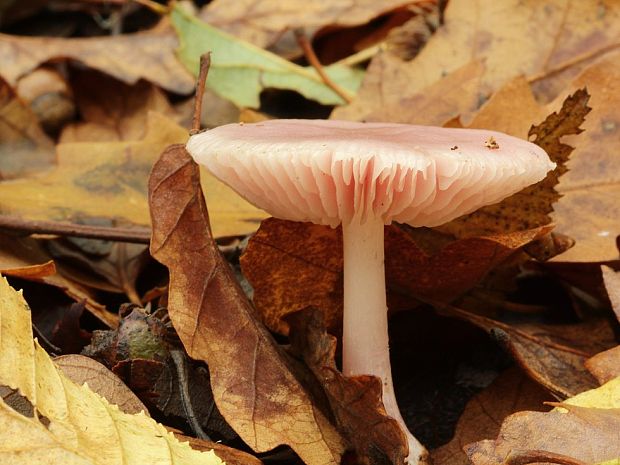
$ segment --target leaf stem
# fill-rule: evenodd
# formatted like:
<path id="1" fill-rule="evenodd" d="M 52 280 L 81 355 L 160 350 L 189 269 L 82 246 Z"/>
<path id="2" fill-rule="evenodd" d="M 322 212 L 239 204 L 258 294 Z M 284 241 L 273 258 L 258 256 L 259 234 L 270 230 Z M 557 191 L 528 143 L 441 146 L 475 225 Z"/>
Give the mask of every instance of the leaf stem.
<path id="1" fill-rule="evenodd" d="M 311 44 L 307 37 L 301 30 L 298 29 L 294 31 L 296 39 L 304 54 L 309 63 L 310 63 L 317 72 L 325 84 L 329 87 L 347 103 L 351 103 L 353 99 L 353 95 L 333 82 L 327 74 L 315 53 Z"/>

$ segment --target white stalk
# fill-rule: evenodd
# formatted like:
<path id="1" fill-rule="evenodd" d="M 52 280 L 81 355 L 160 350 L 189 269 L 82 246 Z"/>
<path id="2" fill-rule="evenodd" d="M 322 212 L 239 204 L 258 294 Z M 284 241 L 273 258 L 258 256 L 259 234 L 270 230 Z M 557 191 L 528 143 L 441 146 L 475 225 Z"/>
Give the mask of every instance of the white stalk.
<path id="1" fill-rule="evenodd" d="M 417 465 L 426 454 L 426 450 L 408 430 L 398 408 L 393 387 L 389 354 L 384 256 L 384 222 L 380 219 L 370 218 L 361 225 L 359 218 L 354 218 L 349 224 L 342 224 L 344 256 L 344 299 L 343 334 L 343 372 L 345 376 L 372 375 L 379 377 L 383 385 L 383 402 L 388 415 L 398 421 L 407 436 L 409 447 L 409 455 L 407 462 L 411 465 Z"/>

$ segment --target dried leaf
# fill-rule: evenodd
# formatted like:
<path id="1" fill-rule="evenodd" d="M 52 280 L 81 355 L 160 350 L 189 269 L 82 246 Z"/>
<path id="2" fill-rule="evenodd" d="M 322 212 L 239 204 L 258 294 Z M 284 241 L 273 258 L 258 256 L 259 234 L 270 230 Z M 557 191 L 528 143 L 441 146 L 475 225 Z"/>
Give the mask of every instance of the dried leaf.
<path id="1" fill-rule="evenodd" d="M 543 388 L 529 379 L 519 369 L 511 368 L 499 376 L 490 386 L 470 400 L 459 420 L 454 437 L 449 443 L 431 452 L 434 465 L 469 465 L 470 463 L 463 449 L 464 445 L 490 437 L 496 436 L 499 432 L 500 426 L 504 418 L 513 413 L 523 410 L 547 410 L 542 402 L 549 400 L 550 396 Z"/>
<path id="2" fill-rule="evenodd" d="M 545 457 L 545 454 L 563 456 L 566 460 L 571 459 L 576 463 L 589 463 L 594 464 L 617 459 L 620 455 L 620 378 L 599 388 L 589 391 L 558 405 L 563 408 L 544 413 L 532 412 L 520 412 L 512 415 L 505 419 L 496 440 L 487 440 L 474 443 L 466 446 L 466 452 L 474 465 L 498 465 L 506 463 L 516 463 L 517 456 L 535 452 L 538 457 Z"/>
<path id="3" fill-rule="evenodd" d="M 82 223 L 95 220 L 107 219 L 113 224 L 150 225 L 147 201 L 147 179 L 152 166 L 158 154 L 168 145 L 185 141 L 188 136 L 187 131 L 168 118 L 156 113 L 149 113 L 145 136 L 142 140 L 107 142 L 81 142 L 58 144 L 57 149 L 57 167 L 41 176 L 23 178 L 6 183 L 0 182 L 0 212 L 33 220 L 50 220 Z M 205 191 L 214 204 L 215 234 L 221 236 L 244 234 L 252 231 L 265 214 L 251 205 L 204 170 L 202 180 Z"/>
<path id="4" fill-rule="evenodd" d="M 264 220 L 257 232 L 251 239 L 241 262 L 244 274 L 254 289 L 254 303 L 266 324 L 274 331 L 287 333 L 287 325 L 282 320 L 285 315 L 310 305 L 323 310 L 327 326 L 333 332 L 339 327 L 342 317 L 342 242 L 340 229 L 333 230 L 328 227 L 273 219 Z M 444 243 L 434 251 L 425 250 L 416 244 L 416 239 L 396 226 L 387 226 L 385 235 L 386 275 L 389 308 L 412 307 L 415 296 L 450 301 L 475 286 L 493 269 L 524 245 L 548 232 L 548 227 L 499 236 L 491 236 Z M 428 230 L 432 242 L 437 243 L 439 234 Z"/>
<path id="5" fill-rule="evenodd" d="M 141 299 L 136 288 L 136 283 L 140 274 L 150 262 L 150 256 L 145 245 L 120 242 L 112 242 L 74 238 L 46 241 L 46 248 L 56 261 L 63 263 L 63 273 L 72 280 L 86 287 L 116 293 L 125 294 L 130 301 L 135 304 L 141 304 Z M 98 248 L 94 250 L 88 248 L 94 248 L 93 244 L 99 244 Z"/>
<path id="6" fill-rule="evenodd" d="M 282 3 L 276 0 L 246 0 L 238 1 L 232 4 L 223 0 L 215 0 L 208 4 L 200 13 L 201 19 L 233 35 L 262 48 L 266 48 L 276 42 L 284 32 L 298 28 L 317 28 L 325 26 L 352 26 L 365 24 L 375 18 L 398 8 L 417 3 L 420 0 L 391 0 L 379 2 L 372 0 L 339 0 L 323 3 L 310 2 L 302 0 L 287 1 L 286 8 L 282 8 Z M 252 21 L 247 21 L 249 15 Z"/>
<path id="7" fill-rule="evenodd" d="M 6 82 L 0 78 L 0 180 L 18 177 L 28 173 L 33 173 L 46 170 L 51 166 L 54 160 L 53 144 L 40 128 L 36 117 L 30 108 L 18 98 L 14 92 Z"/>
<path id="8" fill-rule="evenodd" d="M 0 340 L 0 384 L 17 389 L 32 405 L 39 414 L 30 418 L 12 409 L 4 401 L 0 401 L 0 415 L 3 428 L 0 444 L 2 463 L 28 464 L 34 463 L 103 464 L 123 462 L 129 464 L 155 463 L 170 464 L 219 464 L 224 463 L 212 452 L 200 452 L 192 450 L 188 444 L 179 442 L 162 426 L 143 414 L 127 415 L 85 386 L 79 386 L 68 379 L 54 366 L 53 362 L 32 336 L 29 308 L 19 293 L 11 289 L 4 278 L 0 278 L 1 335 Z M 41 416 L 46 418 L 45 425 L 41 420 Z"/>
<path id="9" fill-rule="evenodd" d="M 128 141 L 142 139 L 145 135 L 148 125 L 148 113 L 152 111 L 168 116 L 173 116 L 173 110 L 162 90 L 149 83 L 141 81 L 133 85 L 126 84 L 96 72 L 86 71 L 77 74 L 72 80 L 72 86 L 77 106 L 84 121 L 67 125 L 63 129 L 60 138 L 60 143 L 77 142 L 107 142 L 124 140 Z"/>
<path id="10" fill-rule="evenodd" d="M 155 165 L 149 182 L 150 204 L 153 220 L 152 255 L 170 269 L 169 313 L 174 325 L 190 356 L 208 362 L 213 391 L 217 406 L 227 421 L 248 445 L 257 451 L 265 451 L 282 444 L 289 444 L 305 462 L 318 465 L 337 464 L 343 451 L 342 440 L 328 420 L 317 408 L 308 393 L 290 371 L 290 362 L 262 325 L 255 320 L 254 311 L 234 277 L 228 263 L 223 259 L 212 238 L 206 206 L 199 187 L 198 169 L 182 146 L 177 145 L 167 149 Z"/>
<path id="11" fill-rule="evenodd" d="M 194 90 L 194 79 L 176 59 L 174 52 L 178 42 L 174 33 L 165 20 L 156 27 L 147 31 L 130 34 L 115 35 L 107 37 L 76 38 L 29 37 L 0 34 L 0 61 L 3 65 L 0 71 L 0 75 L 14 86 L 18 79 L 45 62 L 61 59 L 72 59 L 116 78 L 128 84 L 135 84 L 139 79 L 144 79 L 175 93 L 188 94 Z"/>
<path id="12" fill-rule="evenodd" d="M 529 376 L 561 398 L 569 397 L 597 386 L 596 381 L 585 368 L 584 363 L 591 356 L 616 345 L 613 330 L 606 319 L 594 319 L 573 324 L 548 324 L 521 322 L 507 323 L 472 313 L 450 305 L 434 302 L 442 314 L 466 320 L 487 331 L 503 346 L 507 349 Z"/>
<path id="13" fill-rule="evenodd" d="M 609 381 L 620 376 L 620 345 L 597 354 L 585 362 L 586 367 L 598 381 L 601 385 Z"/>
<path id="14" fill-rule="evenodd" d="M 382 106 L 365 117 L 364 121 L 389 121 L 413 124 L 436 125 L 441 125 L 450 119 L 469 112 L 476 108 L 480 102 L 475 89 L 485 68 L 483 63 L 479 61 L 472 61 L 450 74 L 425 88 L 419 93 L 413 96 L 404 96 L 398 101 L 398 105 L 391 105 Z M 381 61 L 377 61 L 376 66 L 381 66 Z M 389 54 L 384 59 L 389 60 Z M 384 79 L 390 79 L 385 75 Z"/>
<path id="15" fill-rule="evenodd" d="M 148 411 L 142 402 L 138 398 L 118 377 L 102 364 L 88 357 L 82 355 L 72 354 L 54 358 L 54 363 L 62 372 L 65 376 L 78 385 L 82 385 L 87 382 L 89 388 L 104 398 L 111 404 L 117 405 L 121 411 L 131 414 L 143 412 L 148 415 Z"/>
<path id="16" fill-rule="evenodd" d="M 568 172 L 562 176 L 558 189 L 563 198 L 555 205 L 552 217 L 557 226 L 557 230 L 576 239 L 576 246 L 562 255 L 562 260 L 568 261 L 591 262 L 618 259 L 618 250 L 616 246 L 616 236 L 620 235 L 620 205 L 617 201 L 620 196 L 620 118 L 620 52 L 616 51 L 605 59 L 598 61 L 587 69 L 571 84 L 569 92 L 586 86 L 591 97 L 588 103 L 593 109 L 582 126 L 583 134 L 567 137 L 562 141 L 576 148 L 568 163 Z"/>
<path id="17" fill-rule="evenodd" d="M 560 195 L 555 189 L 560 176 L 567 171 L 566 163 L 573 148 L 561 142 L 561 138 L 571 134 L 578 134 L 582 131 L 581 126 L 590 109 L 587 104 L 590 97 L 586 90 L 581 89 L 564 100 L 561 111 L 550 114 L 541 124 L 531 127 L 529 134 L 537 136 L 534 142 L 546 150 L 550 157 L 558 165 L 543 181 L 528 187 L 496 204 L 484 207 L 439 227 L 438 230 L 452 234 L 456 237 L 467 237 L 516 231 L 542 226 L 551 223 L 550 215 Z"/>
<path id="18" fill-rule="evenodd" d="M 324 389 L 339 429 L 352 444 L 360 463 L 371 465 L 390 464 L 403 464 L 408 454 L 407 438 L 397 422 L 386 414 L 382 399 L 382 388 L 380 378 L 369 376 L 345 377 L 337 368 L 335 362 L 337 339 L 327 333 L 320 310 L 316 308 L 308 308 L 288 316 L 287 321 L 291 328 L 291 337 L 292 349 L 309 367 Z"/>
<path id="19" fill-rule="evenodd" d="M 615 271 L 611 268 L 606 266 L 602 266 L 601 268 L 603 280 L 613 310 L 619 322 L 620 320 L 620 273 Z"/>
<path id="20" fill-rule="evenodd" d="M 314 68 L 305 68 L 281 58 L 250 43 L 239 40 L 189 15 L 178 6 L 173 9 L 171 17 L 179 35 L 181 44 L 179 54 L 181 61 L 192 71 L 197 73 L 200 56 L 208 51 L 212 51 L 212 61 L 209 73 L 209 87 L 217 94 L 231 101 L 240 107 L 258 108 L 259 104 L 259 93 L 266 88 L 275 88 L 295 90 L 306 97 L 327 105 L 335 105 L 344 103 L 343 99 L 330 87 L 325 84 Z M 323 68 L 333 82 L 346 91 L 354 94 L 362 79 L 363 71 L 348 66 L 335 64 Z"/>
<path id="21" fill-rule="evenodd" d="M 335 110 L 334 118 L 362 120 L 383 107 L 398 108 L 401 101 L 423 93 L 424 89 L 473 61 L 484 61 L 485 69 L 472 92 L 481 102 L 507 82 L 523 74 L 549 102 L 578 72 L 606 53 L 612 53 L 620 38 L 620 5 L 607 2 L 603 8 L 596 2 L 567 2 L 560 0 L 541 2 L 523 2 L 519 0 L 509 0 L 499 3 L 493 0 L 481 0 L 474 3 L 467 0 L 450 0 L 444 14 L 444 25 L 438 29 L 415 59 L 409 62 L 398 60 L 385 60 L 379 55 L 375 57 L 356 99 L 351 105 Z M 463 97 L 452 94 L 458 101 Z M 380 66 L 374 66 L 375 61 L 381 62 Z"/>
<path id="22" fill-rule="evenodd" d="M 50 262 L 51 257 L 44 249 L 39 242 L 31 238 L 22 238 L 0 234 L 0 271 L 8 275 L 30 280 L 39 281 L 60 289 L 77 302 L 84 302 L 87 309 L 98 319 L 109 327 L 115 327 L 118 322 L 118 316 L 114 313 L 109 312 L 106 307 L 96 301 L 92 292 L 71 280 L 62 274 L 63 265 L 57 266 L 54 262 Z M 36 274 L 37 270 L 41 272 Z"/>

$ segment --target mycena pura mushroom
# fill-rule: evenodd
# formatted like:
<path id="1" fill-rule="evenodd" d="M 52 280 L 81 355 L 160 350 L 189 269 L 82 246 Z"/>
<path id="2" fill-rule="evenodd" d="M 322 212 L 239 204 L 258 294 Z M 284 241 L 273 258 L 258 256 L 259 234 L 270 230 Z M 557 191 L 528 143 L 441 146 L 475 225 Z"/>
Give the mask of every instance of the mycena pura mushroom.
<path id="1" fill-rule="evenodd" d="M 390 367 L 384 263 L 384 226 L 394 221 L 415 226 L 437 226 L 486 205 L 495 203 L 544 178 L 555 166 L 541 148 L 529 142 L 493 131 L 443 128 L 384 123 L 364 123 L 316 120 L 272 120 L 254 124 L 226 125 L 192 136 L 186 147 L 195 159 L 252 203 L 278 218 L 333 226 L 342 225 L 344 254 L 343 371 L 345 375 L 371 374 L 381 378 L 383 385 L 383 401 L 388 415 L 396 419 L 407 434 L 409 449 L 408 464 L 418 464 L 427 451 L 407 429 L 398 408 L 393 387 Z"/>

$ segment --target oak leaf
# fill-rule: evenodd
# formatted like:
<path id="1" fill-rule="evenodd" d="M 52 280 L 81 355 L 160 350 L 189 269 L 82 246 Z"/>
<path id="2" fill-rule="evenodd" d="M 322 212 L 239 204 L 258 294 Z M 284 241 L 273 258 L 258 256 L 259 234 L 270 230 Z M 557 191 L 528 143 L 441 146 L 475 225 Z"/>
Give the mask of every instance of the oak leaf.
<path id="1" fill-rule="evenodd" d="M 153 228 L 151 254 L 170 269 L 168 309 L 171 319 L 190 357 L 206 361 L 209 367 L 214 398 L 222 415 L 248 445 L 259 453 L 287 443 L 306 463 L 314 465 L 338 464 L 344 448 L 342 439 L 291 371 L 291 362 L 264 327 L 257 320 L 253 309 L 213 240 L 206 205 L 200 189 L 198 167 L 180 144 L 166 149 L 154 167 L 149 182 L 149 198 Z"/>
<path id="2" fill-rule="evenodd" d="M 128 464 L 156 463 L 179 464 L 202 464 L 215 465 L 223 463 L 213 452 L 200 452 L 192 450 L 187 443 L 181 443 L 161 425 L 152 420 L 143 413 L 132 415 L 121 412 L 117 406 L 111 404 L 84 385 L 75 384 L 62 374 L 37 342 L 33 341 L 29 308 L 19 293 L 13 290 L 4 278 L 0 278 L 0 311 L 1 315 L 0 348 L 0 384 L 16 389 L 33 405 L 34 416 L 28 417 L 14 410 L 0 399 L 0 416 L 4 431 L 0 437 L 0 456 L 4 463 L 26 464 L 38 462 L 76 464 L 110 464 L 122 461 Z"/>

